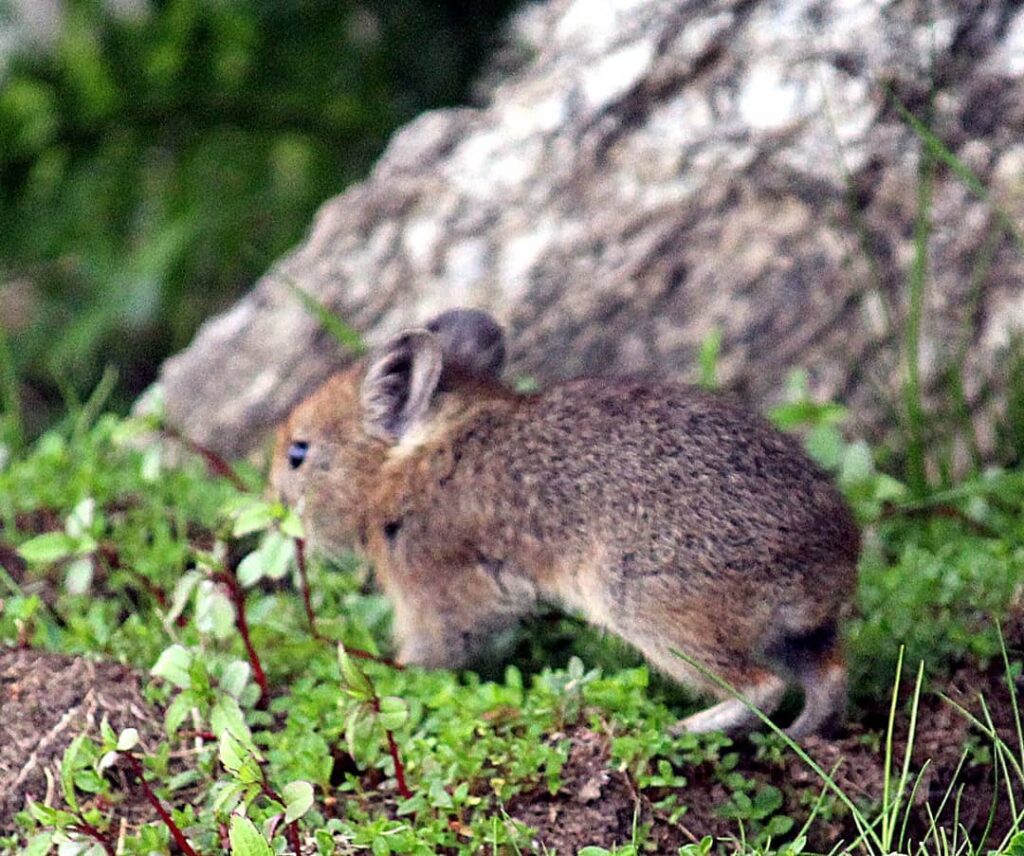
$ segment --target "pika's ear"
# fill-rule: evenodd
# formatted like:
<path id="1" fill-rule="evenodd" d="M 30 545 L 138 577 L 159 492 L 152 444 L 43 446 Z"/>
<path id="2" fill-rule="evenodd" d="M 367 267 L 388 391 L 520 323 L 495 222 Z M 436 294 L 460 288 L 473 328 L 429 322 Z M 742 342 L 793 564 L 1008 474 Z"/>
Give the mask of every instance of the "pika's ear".
<path id="1" fill-rule="evenodd" d="M 433 334 L 425 330 L 416 329 L 405 332 L 389 342 L 372 355 L 361 386 L 360 394 L 363 427 L 368 434 L 388 442 L 396 442 L 408 431 L 424 419 L 441 376 L 443 358 L 441 346 Z"/>
<path id="2" fill-rule="evenodd" d="M 453 309 L 439 315 L 425 325 L 427 330 L 435 334 L 442 350 L 445 364 L 453 364 L 472 375 L 484 377 L 497 377 L 503 369 L 505 360 L 504 330 L 493 317 L 484 311 L 473 309 Z"/>

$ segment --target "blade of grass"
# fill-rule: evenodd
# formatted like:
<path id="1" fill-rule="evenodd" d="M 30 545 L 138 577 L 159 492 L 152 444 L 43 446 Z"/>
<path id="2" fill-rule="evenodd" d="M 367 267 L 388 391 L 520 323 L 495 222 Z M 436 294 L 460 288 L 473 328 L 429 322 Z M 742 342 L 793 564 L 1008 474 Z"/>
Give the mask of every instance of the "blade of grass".
<path id="1" fill-rule="evenodd" d="M 310 314 L 314 316 L 325 330 L 340 344 L 358 356 L 365 352 L 365 346 L 361 335 L 314 297 L 300 287 L 291 278 L 284 275 L 279 275 L 283 284 L 296 296 Z"/>
<path id="2" fill-rule="evenodd" d="M 872 250 L 870 232 L 861 210 L 857 203 L 857 194 L 852 174 L 847 161 L 846 152 L 841 139 L 823 72 L 819 69 L 818 75 L 820 88 L 823 95 L 823 105 L 827 128 L 832 139 L 837 168 L 843 179 L 846 208 L 852 220 L 862 254 L 866 261 L 871 280 L 867 288 L 874 292 L 883 316 L 885 327 L 890 330 L 894 328 L 889 305 L 885 298 L 883 286 L 884 278 L 876 255 Z"/>
<path id="3" fill-rule="evenodd" d="M 906 745 L 900 779 L 895 795 L 895 799 L 892 809 L 892 822 L 897 820 L 903 798 L 906 792 L 913 747 L 915 742 L 917 721 L 924 674 L 924 662 L 920 660 L 915 683 L 914 693 L 911 700 L 911 712 Z M 903 841 L 886 840 L 883 835 L 883 842 L 887 848 L 887 852 L 891 852 L 895 849 L 900 849 Z M 894 723 L 890 720 L 890 732 L 887 736 L 887 741 L 892 739 L 891 729 Z M 894 826 L 890 826 L 890 834 L 895 831 Z"/>
<path id="4" fill-rule="evenodd" d="M 971 344 L 975 321 L 980 308 L 984 285 L 991 267 L 1000 233 L 995 230 L 990 230 L 973 266 L 960 340 L 949 366 L 949 391 L 953 406 L 955 418 L 960 422 L 962 433 L 970 455 L 973 469 L 976 474 L 982 469 L 983 458 L 965 387 L 963 370 Z"/>
<path id="5" fill-rule="evenodd" d="M 1024 785 L 1024 769 L 1021 764 L 1008 749 L 1003 739 L 992 726 L 988 725 L 968 710 L 945 694 L 938 695 L 943 701 L 951 706 L 972 725 L 992 740 L 996 754 L 1000 751 L 1006 753 L 1010 763 L 1023 787 Z M 983 697 L 979 695 L 979 700 L 984 710 L 987 710 Z"/>
<path id="6" fill-rule="evenodd" d="M 968 750 L 964 750 L 961 754 L 960 759 L 947 787 L 942 799 L 936 809 L 934 813 L 936 821 L 942 814 L 953 792 L 962 793 L 963 784 L 957 790 L 956 783 L 961 773 L 968 756 Z M 931 812 L 930 804 L 929 806 L 929 812 Z"/>
<path id="7" fill-rule="evenodd" d="M 806 837 L 814 821 L 824 805 L 825 798 L 829 790 L 827 784 L 823 784 L 822 789 L 815 802 L 805 822 L 792 838 L 796 840 Z M 841 760 L 833 766 L 829 774 L 834 777 L 841 764 Z"/>
<path id="8" fill-rule="evenodd" d="M 885 852 L 890 852 L 889 843 L 891 836 L 889 825 L 890 792 L 892 783 L 893 751 L 893 739 L 896 715 L 898 704 L 899 689 L 902 673 L 904 649 L 901 645 L 898 653 L 893 688 L 891 695 L 889 713 L 885 735 L 885 748 L 883 766 L 883 788 L 881 821 L 882 829 L 881 836 Z"/>
<path id="9" fill-rule="evenodd" d="M 1000 621 L 997 619 L 997 629 L 999 636 L 1001 654 L 1003 660 L 1005 676 L 1009 693 L 1021 759 L 1024 759 L 1024 733 L 1017 694 L 1016 685 L 1014 680 L 1005 642 L 1005 638 Z"/>
<path id="10" fill-rule="evenodd" d="M 993 722 L 986 701 L 980 693 L 978 697 L 984 719 L 980 719 L 946 696 L 941 696 L 943 700 L 950 704 L 973 725 L 984 733 L 993 741 L 993 768 L 998 783 L 1000 770 L 1005 783 L 1010 812 L 1013 822 L 1002 843 L 994 852 L 1001 852 L 1007 845 L 1014 831 L 1020 828 L 1021 815 L 1017 812 L 1013 783 L 1010 771 L 1011 767 L 1020 783 L 1024 787 L 1024 769 L 1021 764 L 1024 759 L 1017 759 L 999 734 Z M 988 827 L 982 844 L 987 837 L 994 822 L 996 805 L 994 796 Z"/>
<path id="11" fill-rule="evenodd" d="M 108 365 L 93 391 L 78 411 L 75 417 L 72 435 L 72 442 L 78 442 L 92 426 L 110 397 L 116 385 L 118 377 L 118 371 L 114 366 Z"/>
<path id="12" fill-rule="evenodd" d="M 907 831 L 912 814 L 912 810 L 915 798 L 926 772 L 931 765 L 931 759 L 927 759 L 914 778 L 914 782 L 906 801 L 902 823 L 897 841 L 897 845 L 896 850 L 900 852 L 908 852 L 906 837 Z"/>
<path id="13" fill-rule="evenodd" d="M 945 165 L 978 197 L 989 204 L 1002 229 L 1012 237 L 1022 251 L 1024 251 L 1024 236 L 1007 213 L 1003 209 L 992 202 L 989 191 L 969 167 L 960 160 L 938 137 L 927 124 L 914 115 L 895 95 L 891 89 L 887 87 L 887 92 L 891 103 L 935 159 Z"/>
<path id="14" fill-rule="evenodd" d="M 920 377 L 920 345 L 925 286 L 928 274 L 928 248 L 931 225 L 935 162 L 929 151 L 925 150 L 920 153 L 917 188 L 917 215 L 914 228 L 914 257 L 909 276 L 909 301 L 904 340 L 906 372 L 903 389 L 908 429 L 907 457 L 909 486 L 916 496 L 923 496 L 927 491 L 927 478 L 925 461 L 924 414 Z"/>
<path id="15" fill-rule="evenodd" d="M 721 347 L 722 335 L 721 328 L 716 326 L 703 339 L 699 353 L 700 378 L 699 382 L 702 387 L 709 389 L 714 389 L 718 387 L 717 371 Z"/>
<path id="16" fill-rule="evenodd" d="M 24 419 L 21 405 L 20 388 L 17 371 L 7 335 L 2 325 L 0 325 L 0 407 L 3 415 L 0 421 L 0 439 L 15 453 L 21 450 L 24 444 Z"/>

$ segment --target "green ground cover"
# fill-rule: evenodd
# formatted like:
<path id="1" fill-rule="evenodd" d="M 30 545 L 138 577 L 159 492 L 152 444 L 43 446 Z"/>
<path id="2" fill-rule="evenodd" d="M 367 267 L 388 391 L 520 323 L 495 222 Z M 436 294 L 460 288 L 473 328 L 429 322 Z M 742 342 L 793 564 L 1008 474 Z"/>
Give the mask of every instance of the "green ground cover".
<path id="1" fill-rule="evenodd" d="M 3 557 L 0 641 L 7 645 L 121 661 L 146 674 L 144 696 L 164 722 L 162 728 L 98 732 L 75 740 L 65 754 L 50 801 L 15 815 L 0 847 L 39 854 L 63 840 L 62 852 L 104 852 L 103 837 L 116 842 L 121 817 L 131 816 L 119 853 L 165 852 L 176 827 L 198 852 L 290 852 L 296 835 L 309 853 L 572 852 L 537 836 L 535 806 L 580 790 L 579 769 L 586 742 L 600 736 L 602 774 L 635 790 L 625 831 L 584 830 L 572 846 L 590 844 L 589 852 L 704 852 L 709 848 L 798 852 L 833 847 L 882 852 L 960 834 L 960 851 L 1008 844 L 1019 827 L 1022 755 L 1013 735 L 981 724 L 948 735 L 956 758 L 1000 782 L 995 798 L 1010 811 L 997 831 L 944 816 L 930 825 L 910 794 L 925 763 L 917 752 L 902 776 L 911 715 L 926 709 L 904 682 L 891 726 L 889 706 L 900 653 L 908 679 L 923 663 L 925 700 L 949 689 L 946 682 L 962 665 L 1017 676 L 1021 666 L 1012 640 L 1006 658 L 997 619 L 1009 617 L 1024 574 L 1024 471 L 989 470 L 952 488 L 915 497 L 902 482 L 879 472 L 867 445 L 842 441 L 840 408 L 810 404 L 797 383 L 775 420 L 805 433 L 809 449 L 835 474 L 866 528 L 858 608 L 847 629 L 854 681 L 849 735 L 816 748 L 841 747 L 823 771 L 836 789 L 809 772 L 798 789 L 787 772 L 804 762 L 775 734 L 735 742 L 722 737 L 669 737 L 667 727 L 700 703 L 649 673 L 633 653 L 570 617 L 547 616 L 507 643 L 503 657 L 475 672 L 399 670 L 359 654 L 388 655 L 390 610 L 355 557 L 332 563 L 311 556 L 306 570 L 315 634 L 307 616 L 293 538 L 300 525 L 286 509 L 263 499 L 261 473 L 241 466 L 241 487 L 212 473 L 198 456 L 171 467 L 159 445 L 138 448 L 139 423 L 82 411 L 1 467 L 0 484 Z M 841 783 L 843 752 L 877 759 L 881 793 Z M 171 826 L 146 809 L 134 769 L 170 813 Z M 239 623 L 239 603 L 267 691 L 260 687 Z M 937 793 L 958 793 L 954 776 Z"/>

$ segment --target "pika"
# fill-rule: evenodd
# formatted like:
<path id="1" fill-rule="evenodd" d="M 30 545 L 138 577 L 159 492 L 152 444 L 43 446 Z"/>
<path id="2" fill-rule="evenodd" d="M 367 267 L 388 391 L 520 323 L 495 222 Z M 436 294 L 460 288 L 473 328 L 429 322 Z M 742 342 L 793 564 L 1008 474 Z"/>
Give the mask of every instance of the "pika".
<path id="1" fill-rule="evenodd" d="M 673 652 L 680 651 L 728 684 L 764 713 L 775 711 L 789 685 L 801 686 L 805 704 L 788 732 L 799 737 L 839 722 L 845 708 L 847 673 L 838 626 L 854 594 L 860 537 L 849 508 L 827 477 L 803 452 L 797 441 L 721 395 L 670 383 L 594 378 L 560 383 L 540 392 L 518 393 L 500 380 L 506 350 L 502 328 L 485 312 L 459 308 L 405 331 L 326 383 L 295 409 L 279 431 L 271 472 L 271 487 L 300 513 L 313 547 L 329 554 L 356 547 L 373 562 L 380 585 L 394 606 L 399 662 L 430 667 L 459 667 L 491 638 L 548 602 L 573 610 L 639 649 L 652 665 L 677 681 L 718 699 L 716 704 L 681 721 L 679 730 L 742 732 L 759 723 L 746 704 Z"/>

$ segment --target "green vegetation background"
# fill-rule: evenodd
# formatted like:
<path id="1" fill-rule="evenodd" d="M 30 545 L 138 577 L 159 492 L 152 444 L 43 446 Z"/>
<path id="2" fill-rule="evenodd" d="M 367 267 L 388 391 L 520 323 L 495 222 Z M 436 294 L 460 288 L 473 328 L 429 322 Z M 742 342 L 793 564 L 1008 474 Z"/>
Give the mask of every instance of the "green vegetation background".
<path id="1" fill-rule="evenodd" d="M 67 0 L 60 29 L 51 45 L 25 45 L 0 74 L 0 292 L 0 351 L 6 342 L 24 401 L 28 433 L 34 435 L 94 388 L 107 365 L 120 372 L 112 403 L 121 410 L 151 381 L 161 360 L 187 343 L 202 320 L 234 300 L 275 259 L 300 240 L 317 206 L 367 172 L 393 130 L 426 108 L 463 102 L 514 0 L 215 0 L 155 0 L 139 3 L 136 12 L 113 14 L 99 0 Z"/>

